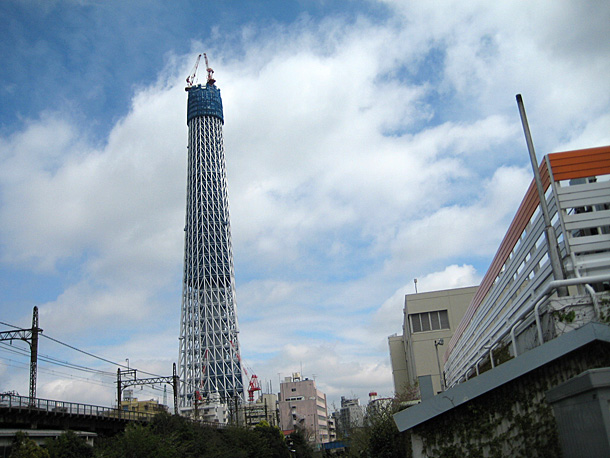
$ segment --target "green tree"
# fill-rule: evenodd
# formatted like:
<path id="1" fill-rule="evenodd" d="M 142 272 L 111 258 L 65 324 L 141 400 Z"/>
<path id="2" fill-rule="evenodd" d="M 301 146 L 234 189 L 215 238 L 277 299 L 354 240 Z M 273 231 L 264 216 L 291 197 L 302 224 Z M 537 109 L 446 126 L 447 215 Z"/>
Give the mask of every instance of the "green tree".
<path id="1" fill-rule="evenodd" d="M 183 458 L 176 449 L 173 441 L 169 441 L 161 436 L 154 433 L 152 428 L 136 424 L 127 427 L 123 434 L 117 436 L 103 445 L 98 451 L 97 456 L 102 458 Z"/>
<path id="2" fill-rule="evenodd" d="M 93 448 L 87 444 L 85 440 L 79 437 L 72 431 L 67 431 L 56 439 L 50 439 L 46 441 L 46 447 L 51 458 L 86 458 L 93 457 Z"/>
<path id="3" fill-rule="evenodd" d="M 393 414 L 400 410 L 401 401 L 397 399 L 392 399 L 391 401 L 385 402 L 381 401 L 369 406 L 365 416 L 365 425 L 361 428 L 355 428 L 349 438 L 350 450 L 348 456 L 362 458 L 403 458 L 411 456 L 411 448 L 408 436 L 399 432 L 393 419 Z"/>
<path id="4" fill-rule="evenodd" d="M 297 428 L 294 432 L 290 434 L 291 449 L 295 451 L 296 458 L 313 458 L 313 450 L 308 441 L 302 430 Z"/>
<path id="5" fill-rule="evenodd" d="M 49 454 L 48 451 L 39 446 L 33 441 L 22 431 L 18 431 L 15 436 L 11 449 L 11 453 L 9 458 L 49 458 Z"/>
<path id="6" fill-rule="evenodd" d="M 403 458 L 407 456 L 407 436 L 399 432 L 393 419 L 393 414 L 398 410 L 396 404 L 393 402 L 386 405 L 377 406 L 369 413 L 368 422 L 370 431 L 368 441 L 368 456 L 379 458 Z"/>
<path id="7" fill-rule="evenodd" d="M 269 458 L 290 458 L 289 450 L 282 432 L 278 427 L 271 426 L 266 422 L 264 421 L 255 426 L 254 431 L 264 442 L 267 449 L 268 455 L 264 455 Z"/>

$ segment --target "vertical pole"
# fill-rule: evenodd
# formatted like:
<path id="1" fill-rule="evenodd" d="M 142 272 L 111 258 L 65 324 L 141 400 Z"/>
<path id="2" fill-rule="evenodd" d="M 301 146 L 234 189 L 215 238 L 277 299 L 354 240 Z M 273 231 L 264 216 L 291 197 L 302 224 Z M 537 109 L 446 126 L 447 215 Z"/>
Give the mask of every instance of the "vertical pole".
<path id="1" fill-rule="evenodd" d="M 238 396 L 236 393 L 235 398 L 235 420 L 234 424 L 237 426 L 239 426 L 239 413 L 238 400 Z"/>
<path id="2" fill-rule="evenodd" d="M 36 397 L 37 367 L 37 357 L 39 324 L 38 315 L 38 309 L 35 305 L 33 309 L 33 314 L 31 334 L 31 342 L 30 346 L 31 350 L 30 373 L 29 401 L 30 406 L 34 406 Z"/>
<path id="3" fill-rule="evenodd" d="M 117 403 L 118 417 L 120 420 L 121 416 L 121 372 L 119 367 L 117 370 Z"/>
<path id="4" fill-rule="evenodd" d="M 439 340 L 434 340 L 435 349 L 439 374 L 440 381 L 441 391 L 445 391 L 444 374 L 442 370 L 441 369 L 440 361 L 438 351 L 438 346 L 444 344 L 444 339 L 437 339 Z"/>
<path id="5" fill-rule="evenodd" d="M 554 280 L 561 280 L 565 278 L 556 236 L 550 217 L 545 196 L 545 194 L 541 179 L 537 160 L 521 94 L 517 94 L 516 97 L 526 141 L 534 174 L 535 181 L 539 197 L 540 205 L 545 226 L 545 237 Z M 568 292 L 566 286 L 557 288 L 559 297 L 567 296 Z"/>
<path id="6" fill-rule="evenodd" d="M 173 363 L 173 384 L 174 406 L 174 411 L 175 415 L 178 415 L 178 378 L 176 370 L 176 363 Z"/>

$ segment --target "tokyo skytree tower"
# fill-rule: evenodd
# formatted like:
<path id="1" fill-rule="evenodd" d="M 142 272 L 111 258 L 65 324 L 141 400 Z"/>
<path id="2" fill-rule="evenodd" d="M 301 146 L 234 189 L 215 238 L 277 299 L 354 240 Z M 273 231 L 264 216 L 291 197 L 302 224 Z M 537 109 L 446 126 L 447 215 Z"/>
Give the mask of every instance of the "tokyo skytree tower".
<path id="1" fill-rule="evenodd" d="M 180 388 L 179 393 L 179 405 L 182 410 L 191 410 L 197 404 L 218 396 L 226 403 L 238 397 L 243 400 L 243 386 L 235 300 L 234 273 L 223 139 L 223 110 L 221 96 L 213 78 L 213 70 L 209 68 L 205 59 L 208 75 L 206 86 L 193 83 L 200 56 L 193 72 L 187 79 L 188 104 L 187 113 L 188 137 L 188 171 L 184 261 L 179 363 Z"/>

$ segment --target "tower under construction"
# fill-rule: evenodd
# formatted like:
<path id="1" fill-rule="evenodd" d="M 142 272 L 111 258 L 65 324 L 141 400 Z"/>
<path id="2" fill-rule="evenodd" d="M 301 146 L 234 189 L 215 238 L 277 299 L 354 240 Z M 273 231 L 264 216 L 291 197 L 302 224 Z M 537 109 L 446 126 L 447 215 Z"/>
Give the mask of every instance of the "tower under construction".
<path id="1" fill-rule="evenodd" d="M 187 79 L 188 106 L 187 111 L 188 139 L 188 166 L 184 260 L 179 363 L 180 388 L 179 393 L 179 404 L 182 411 L 196 410 L 198 405 L 214 399 L 226 402 L 237 398 L 243 399 L 243 386 L 235 300 L 234 273 L 223 139 L 223 110 L 220 90 L 216 87 L 213 72 L 206 63 L 208 75 L 206 84 L 193 84 L 199 61 L 199 57 L 193 72 Z"/>

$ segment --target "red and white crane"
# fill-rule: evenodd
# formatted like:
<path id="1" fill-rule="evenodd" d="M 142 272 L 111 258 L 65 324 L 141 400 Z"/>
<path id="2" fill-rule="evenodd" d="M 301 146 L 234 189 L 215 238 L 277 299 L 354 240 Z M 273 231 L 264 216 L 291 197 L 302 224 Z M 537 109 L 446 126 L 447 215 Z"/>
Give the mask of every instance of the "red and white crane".
<path id="1" fill-rule="evenodd" d="M 209 67 L 208 59 L 206 53 L 198 55 L 196 62 L 190 74 L 186 79 L 187 86 L 187 90 L 195 84 L 197 72 L 201 57 L 203 54 L 206 67 L 207 75 L 207 84 L 213 85 L 215 83 L 215 79 L 213 77 L 213 73 L 214 73 L 213 69 Z"/>
<path id="2" fill-rule="evenodd" d="M 196 76 L 196 74 L 198 67 L 202 54 L 199 54 L 197 58 L 196 62 L 191 72 L 187 78 L 186 77 L 187 88 L 189 88 L 193 86 Z M 207 64 L 207 56 L 206 58 L 206 66 Z"/>
<path id="3" fill-rule="evenodd" d="M 248 390 L 248 401 L 253 403 L 254 399 L 254 393 L 257 391 L 261 391 L 261 387 L 258 378 L 256 374 L 252 374 L 252 375 L 250 379 Z"/>

